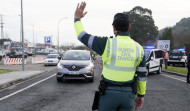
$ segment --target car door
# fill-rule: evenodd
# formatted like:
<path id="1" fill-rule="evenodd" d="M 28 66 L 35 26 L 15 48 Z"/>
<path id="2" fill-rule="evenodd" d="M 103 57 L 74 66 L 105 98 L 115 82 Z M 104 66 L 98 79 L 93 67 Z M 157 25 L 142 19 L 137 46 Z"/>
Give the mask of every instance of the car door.
<path id="1" fill-rule="evenodd" d="M 150 55 L 150 68 L 149 72 L 153 72 L 158 70 L 158 65 L 156 64 L 158 64 L 156 59 L 155 58 L 155 52 L 153 50 Z"/>

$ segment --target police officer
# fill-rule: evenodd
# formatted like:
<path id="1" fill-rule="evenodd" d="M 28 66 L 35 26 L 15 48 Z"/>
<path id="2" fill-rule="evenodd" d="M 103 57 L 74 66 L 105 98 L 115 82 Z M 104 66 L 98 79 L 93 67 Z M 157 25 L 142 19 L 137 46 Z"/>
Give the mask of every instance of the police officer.
<path id="1" fill-rule="evenodd" d="M 97 53 L 102 56 L 103 64 L 102 79 L 108 85 L 106 89 L 105 94 L 100 96 L 98 111 L 133 111 L 135 107 L 135 109 L 139 109 L 143 106 L 144 97 L 146 89 L 147 73 L 145 60 L 144 51 L 141 45 L 140 45 L 132 39 L 128 33 L 129 27 L 129 15 L 121 13 L 117 13 L 114 17 L 113 24 L 113 30 L 116 37 L 114 38 L 103 37 L 95 36 L 88 34 L 84 29 L 80 19 L 84 17 L 87 12 L 83 12 L 85 8 L 87 3 L 83 2 L 77 6 L 75 13 L 75 22 L 74 24 L 76 33 L 79 41 L 80 41 L 85 45 L 90 48 Z M 138 94 L 136 98 L 135 95 L 132 91 L 131 85 L 134 81 L 135 74 L 137 74 L 137 84 L 138 88 L 137 89 Z"/>
<path id="2" fill-rule="evenodd" d="M 189 51 L 188 56 L 187 61 L 188 59 L 187 64 L 188 71 L 187 78 L 187 83 L 190 83 L 190 53 Z"/>

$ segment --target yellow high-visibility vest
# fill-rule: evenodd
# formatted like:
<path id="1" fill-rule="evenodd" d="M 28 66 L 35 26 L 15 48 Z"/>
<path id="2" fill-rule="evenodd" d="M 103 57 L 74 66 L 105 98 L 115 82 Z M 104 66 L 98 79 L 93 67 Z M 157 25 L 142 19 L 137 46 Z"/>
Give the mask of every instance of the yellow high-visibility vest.
<path id="1" fill-rule="evenodd" d="M 107 40 L 106 47 L 102 56 L 103 62 L 103 68 L 102 75 L 107 79 L 112 81 L 121 82 L 125 82 L 133 80 L 135 74 L 136 68 L 140 63 L 144 55 L 144 51 L 141 45 L 140 45 L 129 37 L 130 36 L 122 36 L 118 35 L 118 36 L 114 38 L 110 38 Z"/>

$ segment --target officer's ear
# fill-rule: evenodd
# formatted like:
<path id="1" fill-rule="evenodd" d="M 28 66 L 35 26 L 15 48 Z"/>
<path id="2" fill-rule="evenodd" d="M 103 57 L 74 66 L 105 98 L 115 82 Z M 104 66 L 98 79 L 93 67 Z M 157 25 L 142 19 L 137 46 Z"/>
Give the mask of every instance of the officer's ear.
<path id="1" fill-rule="evenodd" d="M 117 31 L 114 25 L 112 25 L 113 27 L 114 34 L 117 34 Z"/>

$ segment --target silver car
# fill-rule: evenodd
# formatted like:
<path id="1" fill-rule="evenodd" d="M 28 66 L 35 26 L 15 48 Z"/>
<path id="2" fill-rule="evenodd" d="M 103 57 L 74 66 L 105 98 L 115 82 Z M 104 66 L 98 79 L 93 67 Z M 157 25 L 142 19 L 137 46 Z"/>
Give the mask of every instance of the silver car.
<path id="1" fill-rule="evenodd" d="M 90 81 L 88 82 L 93 82 L 94 80 L 94 67 L 93 60 L 90 54 L 90 51 L 82 50 L 69 50 L 65 52 L 64 57 L 62 57 L 61 61 L 58 63 L 57 68 L 57 80 L 58 82 L 62 82 L 62 80 L 67 79 L 82 79 Z"/>
<path id="2" fill-rule="evenodd" d="M 44 66 L 51 65 L 57 65 L 59 61 L 59 55 L 57 54 L 48 54 L 44 61 Z"/>

